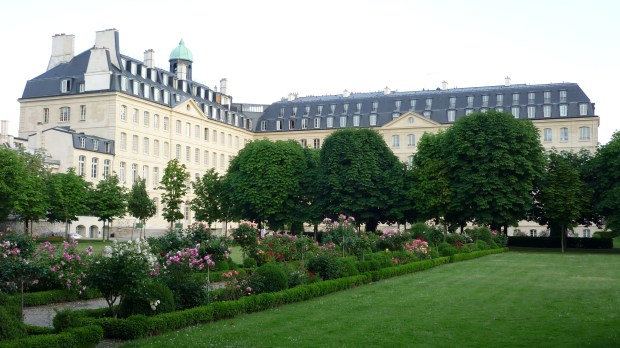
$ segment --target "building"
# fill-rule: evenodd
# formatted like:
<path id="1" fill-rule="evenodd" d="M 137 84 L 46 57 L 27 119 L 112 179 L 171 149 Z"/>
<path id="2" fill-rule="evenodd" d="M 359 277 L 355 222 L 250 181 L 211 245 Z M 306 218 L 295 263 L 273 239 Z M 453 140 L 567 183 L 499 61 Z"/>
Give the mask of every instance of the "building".
<path id="1" fill-rule="evenodd" d="M 114 171 L 128 188 L 139 177 L 147 179 L 147 186 L 161 213 L 159 182 L 167 162 L 175 158 L 186 164 L 192 176 L 197 177 L 210 167 L 223 174 L 230 160 L 248 142 L 255 139 L 296 140 L 304 146 L 318 148 L 331 132 L 343 127 L 369 127 L 377 130 L 402 162 L 411 161 L 418 139 L 426 132 L 437 132 L 470 113 L 492 109 L 507 112 L 521 119 L 531 119 L 541 132 L 541 141 L 546 148 L 564 150 L 595 149 L 598 142 L 599 117 L 595 115 L 594 105 L 576 83 L 565 83 L 537 85 L 513 84 L 506 77 L 504 85 L 470 88 L 449 88 L 445 82 L 436 90 L 397 92 L 389 89 L 368 93 L 351 93 L 346 90 L 338 95 L 300 97 L 292 93 L 281 101 L 268 105 L 233 103 L 233 97 L 227 94 L 227 79 L 221 79 L 219 89 L 192 80 L 193 55 L 182 40 L 169 56 L 169 70 L 156 68 L 154 50 L 145 50 L 143 61 L 120 54 L 119 32 L 112 29 L 97 32 L 94 47 L 74 56 L 74 36 L 64 34 L 52 36 L 53 46 L 47 71 L 27 82 L 21 99 L 19 136 L 28 140 L 29 147 L 44 148 L 56 159 L 60 160 L 62 169 L 74 167 L 94 184 Z M 163 231 L 168 224 L 159 216 L 148 221 L 147 230 Z M 184 206 L 185 224 L 193 222 L 188 201 Z M 134 222 L 131 218 L 117 222 L 128 227 Z"/>

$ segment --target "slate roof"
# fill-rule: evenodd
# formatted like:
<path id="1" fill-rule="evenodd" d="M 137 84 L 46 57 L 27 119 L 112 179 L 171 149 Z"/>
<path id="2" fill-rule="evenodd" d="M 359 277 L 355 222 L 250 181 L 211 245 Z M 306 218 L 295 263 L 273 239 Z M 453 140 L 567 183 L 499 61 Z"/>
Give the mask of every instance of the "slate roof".
<path id="1" fill-rule="evenodd" d="M 115 144 L 114 140 L 92 135 L 88 135 L 84 133 L 76 133 L 74 130 L 67 126 L 56 126 L 42 131 L 44 132 L 55 131 L 70 134 L 72 137 L 72 143 L 74 148 L 79 149 L 106 154 L 115 155 Z M 84 139 L 84 147 L 81 146 L 81 139 Z M 96 150 L 94 146 L 96 141 L 98 145 Z"/>

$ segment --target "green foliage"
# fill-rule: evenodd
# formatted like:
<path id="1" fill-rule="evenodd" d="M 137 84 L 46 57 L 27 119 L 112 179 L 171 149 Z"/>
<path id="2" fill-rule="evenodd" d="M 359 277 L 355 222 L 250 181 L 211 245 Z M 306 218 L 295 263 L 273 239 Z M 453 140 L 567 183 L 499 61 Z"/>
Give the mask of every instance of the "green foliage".
<path id="1" fill-rule="evenodd" d="M 111 175 L 106 178 L 98 182 L 96 188 L 91 192 L 91 196 L 89 204 L 91 212 L 94 216 L 98 217 L 99 221 L 110 224 L 116 217 L 121 218 L 124 216 L 127 209 L 127 202 L 126 189 L 120 185 L 118 176 L 114 175 Z"/>
<path id="2" fill-rule="evenodd" d="M 132 184 L 132 188 L 127 197 L 127 209 L 130 214 L 144 224 L 147 220 L 155 215 L 157 211 L 157 207 L 147 192 L 145 179 L 140 178 Z"/>
<path id="3" fill-rule="evenodd" d="M 308 271 L 316 275 L 319 275 L 323 280 L 335 279 L 339 277 L 341 272 L 340 267 L 340 257 L 336 256 L 331 252 L 320 252 L 315 255 L 309 256 L 307 260 L 306 267 Z"/>
<path id="4" fill-rule="evenodd" d="M 47 213 L 48 222 L 64 222 L 68 232 L 68 223 L 72 221 L 76 221 L 78 215 L 85 215 L 90 211 L 87 205 L 91 184 L 87 182 L 80 176 L 76 174 L 74 168 L 70 168 L 66 173 L 54 173 L 49 176 L 47 184 L 48 196 L 51 202 L 54 202 L 50 206 Z"/>
<path id="5" fill-rule="evenodd" d="M 446 242 L 441 242 L 438 246 L 438 248 L 440 255 L 445 256 L 451 256 L 457 253 L 458 251 L 456 247 Z"/>
<path id="6" fill-rule="evenodd" d="M 185 164 L 180 164 L 177 158 L 169 161 L 166 167 L 161 181 L 161 185 L 158 189 L 165 190 L 162 194 L 163 213 L 163 217 L 169 222 L 172 230 L 173 222 L 182 219 L 185 216 L 181 212 L 181 205 L 184 201 L 184 197 L 188 189 L 187 184 L 190 178 L 190 174 L 187 170 Z"/>
<path id="7" fill-rule="evenodd" d="M 78 327 L 80 326 L 83 315 L 82 313 L 76 312 L 68 308 L 62 309 L 56 312 L 53 321 L 53 326 L 57 332 L 61 332 L 73 327 Z"/>
<path id="8" fill-rule="evenodd" d="M 607 227 L 613 230 L 620 230 L 620 132 L 616 131 L 608 143 L 599 147 L 589 166 L 590 176 L 590 183 L 594 190 L 594 195 L 593 199 L 596 210 L 604 217 Z"/>
<path id="9" fill-rule="evenodd" d="M 193 245 L 193 241 L 190 241 L 174 230 L 168 230 L 163 236 L 155 237 L 148 237 L 147 240 L 151 248 L 154 253 L 162 255 L 172 251 L 180 250 Z"/>
<path id="10" fill-rule="evenodd" d="M 45 181 L 50 173 L 44 162 L 45 158 L 45 154 L 39 151 L 32 153 L 28 152 L 20 148 L 20 156 L 24 164 L 25 173 L 17 179 L 21 181 L 21 186 L 13 191 L 15 199 L 14 213 L 18 218 L 26 223 L 37 221 L 46 215 L 48 207 L 51 203 L 48 198 L 45 186 Z"/>
<path id="11" fill-rule="evenodd" d="M 259 234 L 258 230 L 249 224 L 245 223 L 241 223 L 239 227 L 232 232 L 232 236 L 235 243 L 241 247 L 243 251 L 246 255 L 254 255 L 258 244 L 258 240 Z"/>
<path id="12" fill-rule="evenodd" d="M 465 233 L 470 237 L 471 237 L 473 241 L 482 240 L 488 243 L 492 241 L 493 236 L 491 230 L 485 226 L 482 226 L 478 227 L 465 229 Z"/>
<path id="13" fill-rule="evenodd" d="M 403 185 L 404 169 L 396 156 L 387 146 L 382 136 L 372 129 L 342 129 L 333 133 L 326 138 L 320 152 L 319 168 L 317 177 L 318 185 L 317 194 L 319 203 L 324 213 L 329 217 L 334 219 L 340 214 L 351 215 L 356 217 L 359 223 L 366 223 L 366 231 L 375 231 L 378 222 L 394 222 L 400 218 L 401 207 L 400 202 L 403 195 Z"/>
<path id="14" fill-rule="evenodd" d="M 222 199 L 223 191 L 222 182 L 223 178 L 216 172 L 214 168 L 210 168 L 205 172 L 201 178 L 193 182 L 192 185 L 194 191 L 195 197 L 191 202 L 191 208 L 195 213 L 195 219 L 199 221 L 205 221 L 209 229 L 213 223 L 224 218 L 222 211 Z"/>
<path id="15" fill-rule="evenodd" d="M 122 301 L 118 313 L 120 317 L 127 317 L 140 314 L 145 315 L 152 315 L 174 311 L 176 307 L 172 291 L 168 287 L 167 285 L 160 281 L 151 281 L 144 284 L 141 289 L 132 292 L 125 296 Z"/>
<path id="16" fill-rule="evenodd" d="M 424 239 L 427 234 L 430 230 L 432 228 L 425 223 L 423 222 L 417 222 L 411 226 L 411 233 L 413 238 L 419 238 Z"/>
<path id="17" fill-rule="evenodd" d="M 483 251 L 486 250 L 490 249 L 490 247 L 488 243 L 483 240 L 478 240 L 474 243 L 477 245 L 478 249 Z"/>
<path id="18" fill-rule="evenodd" d="M 17 338 L 25 337 L 27 333 L 25 326 L 19 317 L 10 313 L 4 306 L 0 306 L 0 340 L 16 339 Z"/>
<path id="19" fill-rule="evenodd" d="M 206 274 L 197 274 L 197 276 L 175 277 L 164 277 L 163 280 L 172 292 L 175 304 L 177 309 L 185 309 L 194 307 L 205 304 L 208 298 L 206 287 Z"/>
<path id="20" fill-rule="evenodd" d="M 307 161 L 304 152 L 299 143 L 292 141 L 280 141 L 258 140 L 247 144 L 233 159 L 230 164 L 224 181 L 227 188 L 227 195 L 234 198 L 231 202 L 235 216 L 252 221 L 267 221 L 270 227 L 275 230 L 282 229 L 286 222 L 297 221 L 299 216 L 295 214 L 304 210 L 299 206 L 306 206 L 307 190 L 303 190 L 302 178 L 307 167 Z"/>
<path id="21" fill-rule="evenodd" d="M 255 270 L 250 279 L 250 286 L 255 293 L 275 292 L 289 288 L 288 287 L 288 276 L 282 266 L 275 263 L 266 263 Z"/>
<path id="22" fill-rule="evenodd" d="M 35 335 L 20 339 L 5 341 L 0 341 L 0 347 L 5 348 L 13 347 L 18 348 L 60 347 L 69 348 L 95 347 L 103 337 L 103 331 L 101 327 L 92 325 L 78 328 L 72 328 L 59 334 L 47 334 Z"/>

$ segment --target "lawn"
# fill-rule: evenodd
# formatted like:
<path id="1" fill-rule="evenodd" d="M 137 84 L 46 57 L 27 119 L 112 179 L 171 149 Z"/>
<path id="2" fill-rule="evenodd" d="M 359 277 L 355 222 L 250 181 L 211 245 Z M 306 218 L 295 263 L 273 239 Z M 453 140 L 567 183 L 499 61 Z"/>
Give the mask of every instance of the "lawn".
<path id="1" fill-rule="evenodd" d="M 128 342 L 124 347 L 207 347 L 486 347 L 604 347 L 619 346 L 620 304 L 620 256 L 607 254 L 571 254 L 526 252 L 510 252 L 442 266 L 427 271 L 391 279 L 315 299 L 262 312 L 190 328 L 160 336 Z"/>

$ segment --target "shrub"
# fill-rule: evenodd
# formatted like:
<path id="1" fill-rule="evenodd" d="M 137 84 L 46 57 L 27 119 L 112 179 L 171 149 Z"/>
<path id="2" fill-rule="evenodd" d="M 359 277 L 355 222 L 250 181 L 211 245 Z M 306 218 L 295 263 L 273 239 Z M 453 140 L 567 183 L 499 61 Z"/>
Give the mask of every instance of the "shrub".
<path id="1" fill-rule="evenodd" d="M 314 274 L 318 274 L 322 279 L 326 280 L 338 278 L 340 273 L 339 266 L 339 257 L 332 254 L 328 252 L 321 252 L 316 255 L 311 256 L 307 259 L 307 263 L 306 267 L 308 271 Z"/>
<path id="2" fill-rule="evenodd" d="M 496 249 L 500 247 L 496 244 L 494 240 L 491 240 L 488 244 L 489 248 L 492 249 Z"/>
<path id="3" fill-rule="evenodd" d="M 19 317 L 12 314 L 3 306 L 0 306 L 0 340 L 14 339 L 24 337 L 27 335 L 26 326 L 22 322 Z"/>
<path id="4" fill-rule="evenodd" d="M 151 250 L 156 254 L 163 255 L 171 251 L 181 250 L 185 247 L 193 246 L 195 244 L 193 242 L 185 238 L 174 230 L 168 230 L 165 235 L 158 237 L 151 237 L 147 238 L 148 243 L 151 247 Z"/>
<path id="5" fill-rule="evenodd" d="M 340 258 L 339 261 L 339 278 L 354 276 L 359 274 L 359 272 L 356 266 L 356 264 L 357 260 L 353 257 L 349 257 L 347 258 Z"/>
<path id="6" fill-rule="evenodd" d="M 450 244 L 446 242 L 443 242 L 438 245 L 439 253 L 443 256 L 451 256 L 457 253 L 458 251 L 455 247 Z"/>
<path id="7" fill-rule="evenodd" d="M 288 276 L 281 266 L 274 263 L 267 263 L 257 268 L 250 278 L 250 286 L 255 293 L 275 292 L 289 288 L 288 287 Z"/>
<path id="8" fill-rule="evenodd" d="M 488 243 L 485 241 L 480 239 L 476 241 L 476 244 L 479 250 L 488 250 L 490 248 Z"/>
<path id="9" fill-rule="evenodd" d="M 413 238 L 425 238 L 425 237 L 427 233 L 431 228 L 423 222 L 419 222 L 414 224 L 411 227 L 411 233 Z"/>
<path id="10" fill-rule="evenodd" d="M 429 228 L 422 239 L 434 245 L 438 245 L 443 242 L 445 234 L 442 228 L 438 226 L 434 226 L 430 228 Z"/>
<path id="11" fill-rule="evenodd" d="M 243 261 L 243 267 L 246 268 L 256 268 L 257 266 L 257 261 L 253 258 L 245 258 Z"/>
<path id="12" fill-rule="evenodd" d="M 83 316 L 83 314 L 79 312 L 74 312 L 73 310 L 66 308 L 68 309 L 63 309 L 58 311 L 53 319 L 53 326 L 57 332 L 61 332 L 73 327 L 79 327 L 81 324 L 81 319 Z"/>
<path id="13" fill-rule="evenodd" d="M 465 238 L 463 235 L 456 233 L 448 233 L 446 236 L 446 242 L 452 245 L 456 246 L 457 243 L 460 243 L 465 244 L 466 242 Z"/>
<path id="14" fill-rule="evenodd" d="M 162 313 L 170 312 L 175 310 L 175 304 L 173 294 L 167 285 L 162 282 L 157 281 L 153 281 L 145 284 L 140 290 L 132 292 L 123 298 L 119 309 L 119 315 L 122 317 L 128 317 L 132 315 L 142 314 L 143 315 L 152 315 Z"/>
<path id="15" fill-rule="evenodd" d="M 164 281 L 173 294 L 176 309 L 185 309 L 195 307 L 203 304 L 207 302 L 206 278 L 198 277 L 183 277 L 181 278 L 164 278 Z"/>
<path id="16" fill-rule="evenodd" d="M 484 226 L 483 226 L 475 228 L 467 229 L 466 228 L 466 233 L 475 241 L 482 240 L 488 243 L 491 241 L 493 237 L 490 229 Z"/>

